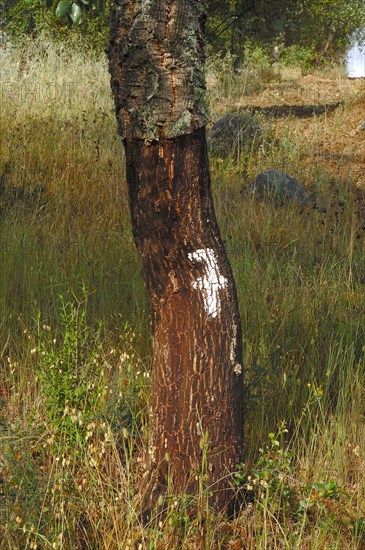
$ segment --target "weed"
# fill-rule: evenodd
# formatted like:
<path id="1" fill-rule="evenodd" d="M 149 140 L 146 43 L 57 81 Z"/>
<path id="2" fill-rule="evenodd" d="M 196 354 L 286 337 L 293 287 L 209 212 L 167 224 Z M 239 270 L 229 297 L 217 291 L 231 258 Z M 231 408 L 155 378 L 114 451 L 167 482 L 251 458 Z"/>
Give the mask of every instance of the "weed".
<path id="1" fill-rule="evenodd" d="M 86 301 L 77 304 L 66 302 L 60 297 L 61 308 L 60 325 L 57 332 L 53 333 L 51 327 L 44 324 L 38 318 L 38 346 L 33 350 L 37 355 L 37 372 L 41 387 L 41 391 L 45 397 L 45 412 L 57 438 L 62 440 L 62 444 L 68 447 L 74 447 L 84 436 L 87 430 L 87 425 L 93 421 L 99 412 L 103 409 L 105 393 L 104 373 L 102 360 L 103 350 L 101 339 L 101 326 L 94 331 L 90 329 L 87 323 Z"/>

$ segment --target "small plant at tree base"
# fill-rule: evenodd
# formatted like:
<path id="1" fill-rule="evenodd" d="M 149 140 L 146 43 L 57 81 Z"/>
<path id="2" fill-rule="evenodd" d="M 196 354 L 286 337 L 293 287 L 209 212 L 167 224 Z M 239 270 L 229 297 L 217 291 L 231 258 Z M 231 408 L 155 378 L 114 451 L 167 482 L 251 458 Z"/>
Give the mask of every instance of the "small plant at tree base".
<path id="1" fill-rule="evenodd" d="M 268 434 L 269 441 L 265 446 L 259 449 L 259 458 L 251 473 L 246 470 L 245 465 L 241 464 L 238 466 L 238 470 L 235 476 L 235 485 L 244 489 L 247 495 L 247 500 L 256 499 L 260 501 L 265 500 L 270 497 L 272 504 L 277 503 L 273 508 L 290 508 L 294 494 L 289 479 L 292 473 L 292 464 L 293 452 L 284 446 L 284 439 L 287 431 L 285 421 L 279 424 L 277 434 L 271 433 Z"/>

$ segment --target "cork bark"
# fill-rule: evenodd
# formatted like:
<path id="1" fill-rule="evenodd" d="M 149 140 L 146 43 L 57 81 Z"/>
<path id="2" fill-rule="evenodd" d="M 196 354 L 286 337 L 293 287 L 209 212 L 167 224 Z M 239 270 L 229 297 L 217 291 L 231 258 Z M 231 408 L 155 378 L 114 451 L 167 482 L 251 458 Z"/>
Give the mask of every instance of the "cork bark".
<path id="1" fill-rule="evenodd" d="M 128 189 L 134 238 L 141 258 L 143 273 L 153 318 L 153 396 L 148 461 L 149 470 L 156 480 L 153 496 L 164 494 L 168 485 L 176 493 L 195 493 L 198 488 L 197 472 L 203 471 L 205 485 L 212 494 L 209 502 L 218 509 L 232 511 L 235 495 L 230 474 L 243 458 L 243 388 L 241 330 L 235 285 L 219 231 L 213 207 L 205 131 L 204 83 L 203 72 L 204 51 L 202 42 L 204 17 L 202 2 L 178 0 L 160 0 L 137 2 L 121 0 L 113 20 L 110 56 L 110 69 L 119 128 L 125 144 Z M 176 78 L 170 75 L 176 70 Z"/>
<path id="2" fill-rule="evenodd" d="M 204 2 L 196 0 L 117 0 L 112 24 L 110 54 L 111 80 L 120 132 L 123 138 L 134 139 L 141 139 L 148 142 L 161 138 L 173 138 L 193 131 L 206 123 L 203 26 L 204 22 Z"/>

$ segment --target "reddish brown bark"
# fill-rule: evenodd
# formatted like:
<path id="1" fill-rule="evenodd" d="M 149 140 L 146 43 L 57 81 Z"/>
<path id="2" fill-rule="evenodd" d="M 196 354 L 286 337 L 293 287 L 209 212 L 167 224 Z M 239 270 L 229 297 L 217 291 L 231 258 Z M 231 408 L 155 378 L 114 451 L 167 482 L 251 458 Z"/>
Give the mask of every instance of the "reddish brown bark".
<path id="1" fill-rule="evenodd" d="M 191 493 L 197 490 L 196 472 L 205 464 L 206 483 L 212 493 L 211 503 L 220 510 L 231 509 L 234 496 L 230 474 L 243 457 L 243 391 L 240 323 L 235 286 L 219 232 L 213 208 L 204 124 L 205 120 L 203 64 L 204 60 L 203 42 L 204 2 L 197 0 L 116 0 L 116 10 L 112 22 L 111 45 L 109 53 L 111 78 L 120 132 L 125 143 L 128 184 L 134 236 L 141 257 L 144 277 L 153 317 L 153 396 L 149 453 L 149 470 L 157 479 L 154 496 L 164 493 L 168 483 L 175 493 Z"/>
<path id="2" fill-rule="evenodd" d="M 231 481 L 228 475 L 242 459 L 243 445 L 243 395 L 240 324 L 234 282 L 220 236 L 213 208 L 204 128 L 192 134 L 146 146 L 141 140 L 126 140 L 127 174 L 134 235 L 142 261 L 143 273 L 153 314 L 153 399 L 150 450 L 151 468 L 159 470 L 159 483 L 166 487 L 169 470 L 175 491 L 180 492 L 194 491 L 197 487 L 193 474 L 201 468 L 205 452 L 208 482 L 214 494 L 212 501 L 222 509 L 232 500 Z"/>

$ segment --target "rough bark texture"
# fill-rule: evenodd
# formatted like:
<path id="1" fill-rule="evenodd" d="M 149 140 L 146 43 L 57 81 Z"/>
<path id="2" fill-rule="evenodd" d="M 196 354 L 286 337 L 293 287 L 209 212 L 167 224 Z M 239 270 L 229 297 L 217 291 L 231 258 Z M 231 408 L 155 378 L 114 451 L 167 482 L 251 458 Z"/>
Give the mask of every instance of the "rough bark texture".
<path id="1" fill-rule="evenodd" d="M 113 19 L 110 55 L 110 68 L 120 130 L 125 143 L 128 184 L 134 236 L 142 260 L 143 272 L 153 316 L 153 396 L 148 468 L 157 473 L 156 495 L 164 492 L 168 482 L 176 493 L 194 492 L 197 488 L 196 472 L 205 464 L 207 484 L 213 494 L 211 503 L 219 509 L 232 509 L 233 492 L 229 474 L 242 459 L 243 447 L 243 396 L 241 331 L 235 286 L 219 232 L 213 208 L 203 115 L 194 85 L 196 69 L 202 80 L 201 2 L 178 0 L 159 0 L 137 3 L 122 0 L 123 14 Z M 170 67 L 181 67 L 179 83 L 175 90 L 165 65 L 166 58 Z M 150 100 L 148 74 L 159 75 L 154 84 L 154 97 Z M 153 41 L 153 56 L 146 41 L 146 24 Z M 181 124 L 181 114 L 186 108 L 189 112 L 189 124 Z M 135 55 L 145 66 L 136 67 Z M 183 48 L 189 34 L 189 52 Z M 132 104 L 135 116 L 129 117 Z"/>
<path id="2" fill-rule="evenodd" d="M 147 148 L 142 141 L 127 140 L 126 144 L 127 172 L 135 240 L 142 259 L 143 272 L 153 313 L 153 402 L 150 453 L 151 467 L 159 469 L 159 482 L 166 487 L 169 470 L 175 490 L 184 492 L 197 489 L 194 473 L 201 470 L 204 452 L 210 485 L 221 508 L 232 499 L 232 492 L 226 491 L 231 480 L 219 481 L 229 473 L 242 458 L 243 432 L 242 405 L 242 367 L 240 343 L 241 334 L 234 283 L 219 234 L 212 204 L 204 128 L 192 134 L 154 144 Z"/>
<path id="3" fill-rule="evenodd" d="M 191 132 L 206 123 L 203 26 L 204 14 L 204 2 L 195 0 L 117 0 L 115 14 L 112 21 L 110 56 L 112 78 L 111 82 L 116 105 L 116 113 L 122 138 L 141 139 L 146 142 L 161 138 L 171 138 Z"/>

